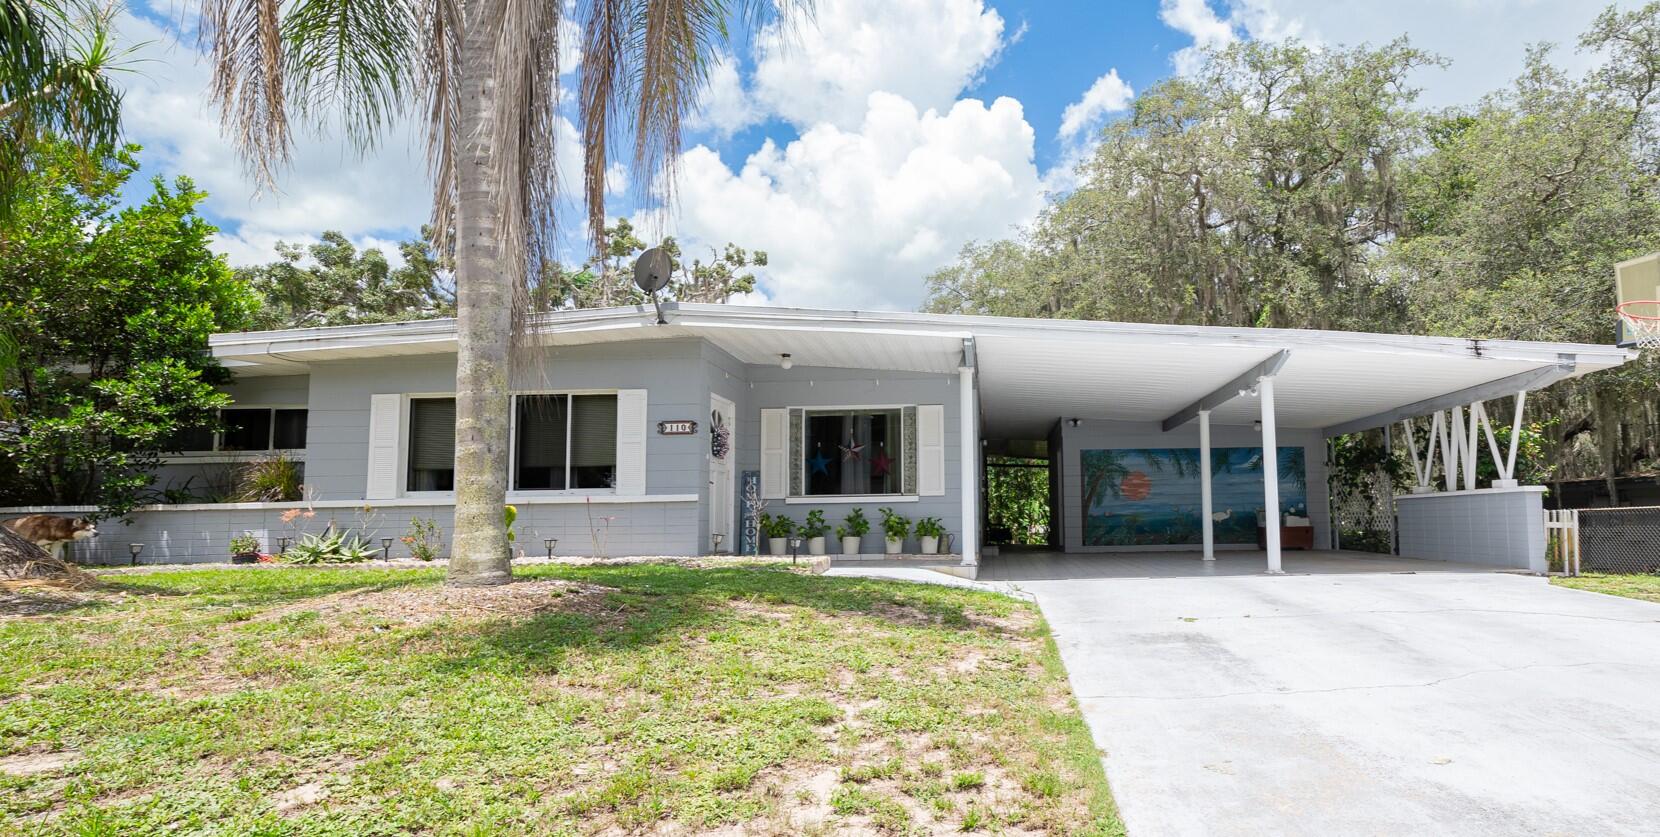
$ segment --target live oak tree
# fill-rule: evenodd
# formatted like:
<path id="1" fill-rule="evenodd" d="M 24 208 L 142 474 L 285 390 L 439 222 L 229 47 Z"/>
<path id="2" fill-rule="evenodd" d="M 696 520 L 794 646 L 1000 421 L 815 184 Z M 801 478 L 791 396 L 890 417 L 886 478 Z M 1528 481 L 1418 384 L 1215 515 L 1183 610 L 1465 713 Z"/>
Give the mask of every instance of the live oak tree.
<path id="1" fill-rule="evenodd" d="M 214 69 L 211 96 L 220 107 L 223 125 L 255 174 L 270 182 L 291 148 L 291 115 L 321 128 L 336 124 L 358 147 L 370 147 L 407 115 L 422 119 L 434 194 L 431 228 L 439 251 L 454 253 L 459 324 L 456 391 L 455 523 L 448 577 L 452 584 L 491 584 L 510 580 L 504 513 L 508 465 L 509 378 L 516 312 L 523 312 L 543 266 L 552 264 L 558 166 L 579 163 L 556 158 L 561 20 L 569 15 L 582 34 L 576 91 L 587 224 L 596 251 L 603 252 L 606 176 L 613 152 L 627 144 L 636 183 L 672 184 L 672 177 L 658 177 L 679 156 L 681 119 L 690 112 L 733 13 L 768 13 L 775 4 L 716 0 L 584 0 L 528 3 L 482 0 L 203 0 L 202 30 Z"/>
<path id="2" fill-rule="evenodd" d="M 206 351 L 210 333 L 245 328 L 258 302 L 207 246 L 216 229 L 196 213 L 203 196 L 186 177 L 169 184 L 157 178 L 147 199 L 116 211 L 122 187 L 138 169 L 130 147 L 96 160 L 97 167 L 88 174 L 78 148 L 37 144 L 17 193 L 19 199 L 12 221 L 0 234 L 0 328 L 15 337 L 14 365 L 3 376 L 10 414 L 0 428 L 0 490 L 7 504 L 99 505 L 105 515 L 121 515 L 145 498 L 154 468 L 176 430 L 214 422 L 216 410 L 229 401 L 212 386 L 227 377 Z"/>

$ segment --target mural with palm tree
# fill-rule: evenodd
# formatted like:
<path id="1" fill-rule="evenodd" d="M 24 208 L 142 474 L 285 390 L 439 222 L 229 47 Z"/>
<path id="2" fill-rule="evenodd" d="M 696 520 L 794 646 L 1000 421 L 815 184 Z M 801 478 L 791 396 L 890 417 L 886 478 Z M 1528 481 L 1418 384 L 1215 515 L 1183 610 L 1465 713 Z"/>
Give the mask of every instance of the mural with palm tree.
<path id="1" fill-rule="evenodd" d="M 1097 546 L 1160 545 L 1199 544 L 1202 540 L 1200 458 L 1198 448 L 1160 449 L 1101 449 L 1080 451 L 1083 491 L 1084 544 Z M 1263 507 L 1262 475 L 1263 455 L 1261 448 L 1213 448 L 1211 468 L 1214 509 L 1213 529 L 1217 543 L 1255 543 L 1257 514 Z M 1279 481 L 1282 513 L 1307 516 L 1306 457 L 1302 447 L 1279 447 L 1276 466 Z"/>

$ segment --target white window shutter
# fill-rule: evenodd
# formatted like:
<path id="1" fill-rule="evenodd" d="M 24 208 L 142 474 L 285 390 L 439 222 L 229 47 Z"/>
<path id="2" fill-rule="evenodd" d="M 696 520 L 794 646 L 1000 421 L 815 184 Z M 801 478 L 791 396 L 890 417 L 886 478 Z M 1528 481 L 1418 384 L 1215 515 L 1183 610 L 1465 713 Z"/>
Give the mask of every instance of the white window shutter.
<path id="1" fill-rule="evenodd" d="M 789 464 L 787 455 L 788 423 L 789 411 L 785 409 L 762 409 L 761 414 L 761 453 L 760 490 L 762 499 L 785 499 Z"/>
<path id="2" fill-rule="evenodd" d="M 399 466 L 403 395 L 395 394 L 372 394 L 369 418 L 365 499 L 391 499 L 398 496 L 400 471 Z"/>
<path id="3" fill-rule="evenodd" d="M 647 411 L 647 390 L 642 389 L 618 390 L 617 397 L 616 470 L 615 493 L 619 495 L 645 495 L 647 486 L 646 469 Z"/>
<path id="4" fill-rule="evenodd" d="M 920 496 L 940 496 L 946 493 L 944 448 L 945 422 L 943 405 L 918 405 L 917 410 L 917 462 L 918 470 L 917 489 Z"/>

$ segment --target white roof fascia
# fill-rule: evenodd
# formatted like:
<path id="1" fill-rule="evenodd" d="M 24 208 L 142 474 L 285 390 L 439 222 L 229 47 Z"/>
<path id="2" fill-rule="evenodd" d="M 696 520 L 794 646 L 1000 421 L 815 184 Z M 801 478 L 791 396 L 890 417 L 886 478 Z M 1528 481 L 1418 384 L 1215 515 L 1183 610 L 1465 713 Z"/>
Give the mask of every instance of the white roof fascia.
<path id="1" fill-rule="evenodd" d="M 864 333 L 903 336 L 1084 342 L 1094 344 L 1238 348 L 1274 351 L 1354 352 L 1497 359 L 1553 365 L 1561 354 L 1575 354 L 1583 372 L 1620 364 L 1637 356 L 1634 351 L 1613 346 L 1287 329 L 1232 328 L 1067 320 L 1043 320 L 985 316 L 755 307 L 714 304 L 666 303 L 663 310 L 671 326 L 698 329 L 738 328 L 797 332 Z M 455 343 L 456 320 L 444 319 L 353 326 L 216 334 L 208 342 L 217 357 L 255 359 L 266 355 L 407 345 Z M 552 312 L 536 316 L 532 326 L 538 334 L 565 334 L 607 330 L 659 328 L 654 310 L 644 306 Z"/>

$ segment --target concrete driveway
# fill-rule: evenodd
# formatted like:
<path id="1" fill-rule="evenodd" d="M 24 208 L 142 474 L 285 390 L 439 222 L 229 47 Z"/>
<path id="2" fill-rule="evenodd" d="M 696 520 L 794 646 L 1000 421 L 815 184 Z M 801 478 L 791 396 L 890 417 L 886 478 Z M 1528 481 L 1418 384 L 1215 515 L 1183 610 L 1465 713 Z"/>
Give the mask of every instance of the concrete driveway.
<path id="1" fill-rule="evenodd" d="M 1660 605 L 1553 587 L 1541 578 L 1505 574 L 1442 572 L 1164 579 L 1100 578 L 1016 582 L 1036 598 L 1051 626 L 1106 768 L 1131 835 L 1518 835 L 1660 834 Z"/>

